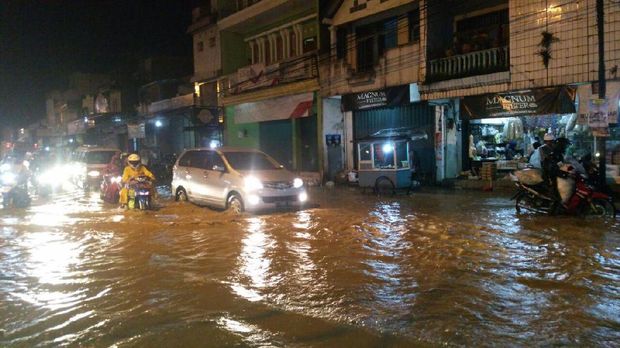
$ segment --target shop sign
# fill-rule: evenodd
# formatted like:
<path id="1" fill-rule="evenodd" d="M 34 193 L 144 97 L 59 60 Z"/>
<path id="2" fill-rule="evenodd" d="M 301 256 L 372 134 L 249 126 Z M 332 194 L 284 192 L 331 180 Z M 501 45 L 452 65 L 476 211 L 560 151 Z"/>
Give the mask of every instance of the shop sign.
<path id="1" fill-rule="evenodd" d="M 139 124 L 127 124 L 127 128 L 128 138 L 131 139 L 142 139 L 146 137 L 145 134 L 145 123 L 141 123 Z"/>
<path id="2" fill-rule="evenodd" d="M 410 85 L 405 85 L 403 86 L 392 87 L 380 90 L 370 91 L 344 95 L 342 99 L 342 105 L 345 111 L 361 110 L 380 107 L 393 106 L 397 106 L 409 103 L 410 99 Z"/>
<path id="3" fill-rule="evenodd" d="M 609 125 L 608 116 L 609 105 L 608 100 L 604 99 L 590 99 L 588 102 L 588 125 L 592 130 L 592 135 L 600 137 L 605 137 L 609 136 L 609 132 L 608 125 Z"/>
<path id="4" fill-rule="evenodd" d="M 470 119 L 495 118 L 534 115 L 564 114 L 569 113 L 575 113 L 574 98 L 575 93 L 574 89 L 567 87 L 555 87 L 551 88 L 544 88 L 513 92 L 492 94 L 477 96 L 463 98 L 463 105 L 464 115 Z"/>

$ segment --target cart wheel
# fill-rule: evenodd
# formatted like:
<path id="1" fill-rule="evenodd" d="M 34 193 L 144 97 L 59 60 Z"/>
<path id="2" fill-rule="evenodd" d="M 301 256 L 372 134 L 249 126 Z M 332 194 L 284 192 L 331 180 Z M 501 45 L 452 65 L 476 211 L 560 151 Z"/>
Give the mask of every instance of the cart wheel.
<path id="1" fill-rule="evenodd" d="M 391 180 L 389 178 L 385 177 L 380 177 L 376 179 L 374 190 L 375 194 L 380 195 L 391 194 L 395 194 L 395 186 Z"/>

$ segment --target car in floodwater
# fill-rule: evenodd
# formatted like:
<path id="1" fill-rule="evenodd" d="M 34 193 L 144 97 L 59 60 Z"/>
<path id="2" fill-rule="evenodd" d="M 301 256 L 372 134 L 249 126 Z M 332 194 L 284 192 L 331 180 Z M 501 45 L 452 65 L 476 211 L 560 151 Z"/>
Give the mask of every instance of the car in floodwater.
<path id="1" fill-rule="evenodd" d="M 72 179 L 77 186 L 86 189 L 84 190 L 99 189 L 105 169 L 115 157 L 118 157 L 121 153 L 120 149 L 106 147 L 92 146 L 82 146 L 77 148 L 73 155 L 72 160 L 67 171 L 73 175 Z"/>
<path id="2" fill-rule="evenodd" d="M 268 155 L 258 150 L 226 147 L 216 149 L 206 148 L 197 148 L 184 151 L 178 159 L 173 168 L 172 191 L 177 201 L 189 201 L 218 208 L 230 209 L 238 214 L 244 210 L 255 211 L 284 206 L 301 206 L 308 201 L 308 197 L 303 180 L 297 177 Z"/>

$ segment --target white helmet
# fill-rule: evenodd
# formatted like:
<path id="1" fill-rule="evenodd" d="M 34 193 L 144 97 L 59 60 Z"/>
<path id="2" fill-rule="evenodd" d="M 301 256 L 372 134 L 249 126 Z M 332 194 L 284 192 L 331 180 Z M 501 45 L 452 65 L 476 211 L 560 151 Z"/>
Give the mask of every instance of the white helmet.
<path id="1" fill-rule="evenodd" d="M 135 169 L 136 168 L 141 164 L 141 160 L 139 155 L 137 154 L 130 154 L 127 159 L 128 163 L 131 167 Z"/>
<path id="2" fill-rule="evenodd" d="M 546 141 L 554 141 L 555 139 L 554 135 L 550 133 L 546 133 L 544 136 L 543 140 Z"/>

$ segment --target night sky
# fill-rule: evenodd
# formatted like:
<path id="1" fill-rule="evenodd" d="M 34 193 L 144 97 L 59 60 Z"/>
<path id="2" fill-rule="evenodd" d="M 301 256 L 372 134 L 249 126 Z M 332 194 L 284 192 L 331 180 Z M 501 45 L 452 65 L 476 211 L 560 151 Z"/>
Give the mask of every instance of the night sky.
<path id="1" fill-rule="evenodd" d="M 0 0 L 0 125 L 23 125 L 36 121 L 45 115 L 45 93 L 53 88 L 62 87 L 63 79 L 72 72 L 88 72 L 133 71 L 140 59 L 153 55 L 179 55 L 192 57 L 191 36 L 185 33 L 191 21 L 191 10 L 200 1 L 196 0 L 73 0 Z"/>

